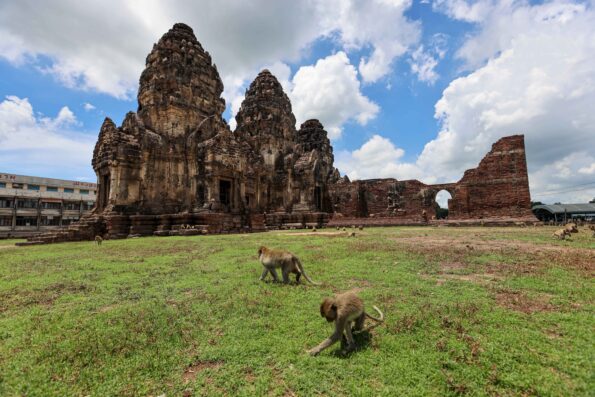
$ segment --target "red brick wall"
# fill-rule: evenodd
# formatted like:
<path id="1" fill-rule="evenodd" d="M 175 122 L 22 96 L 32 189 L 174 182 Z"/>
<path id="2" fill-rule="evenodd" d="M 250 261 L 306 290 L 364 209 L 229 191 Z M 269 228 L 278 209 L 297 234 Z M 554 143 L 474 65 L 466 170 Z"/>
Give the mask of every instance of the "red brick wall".
<path id="1" fill-rule="evenodd" d="M 459 219 L 501 217 L 515 218 L 528 216 L 532 218 L 528 179 L 523 135 L 516 135 L 501 139 L 493 145 L 491 150 L 481 161 L 477 168 L 467 170 L 459 182 L 450 184 L 428 185 L 416 180 L 377 179 L 348 182 L 343 179 L 330 187 L 330 191 L 334 212 L 348 218 L 357 217 L 387 217 L 408 220 L 421 220 L 424 209 L 429 219 L 435 214 L 435 195 L 442 189 L 447 189 L 453 197 L 449 202 L 449 219 Z"/>

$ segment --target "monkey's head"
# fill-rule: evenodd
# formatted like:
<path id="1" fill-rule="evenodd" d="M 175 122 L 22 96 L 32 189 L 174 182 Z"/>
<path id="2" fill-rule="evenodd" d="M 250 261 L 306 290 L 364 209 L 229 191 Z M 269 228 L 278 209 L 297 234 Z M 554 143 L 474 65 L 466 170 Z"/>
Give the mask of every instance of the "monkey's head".
<path id="1" fill-rule="evenodd" d="M 322 317 L 325 317 L 328 322 L 332 322 L 336 320 L 337 316 L 337 307 L 334 302 L 334 300 L 329 298 L 325 298 L 321 304 L 320 309 L 320 313 Z"/>
<path id="2" fill-rule="evenodd" d="M 260 246 L 258 250 L 258 257 L 260 257 L 265 250 L 266 252 L 266 247 L 262 246 Z"/>

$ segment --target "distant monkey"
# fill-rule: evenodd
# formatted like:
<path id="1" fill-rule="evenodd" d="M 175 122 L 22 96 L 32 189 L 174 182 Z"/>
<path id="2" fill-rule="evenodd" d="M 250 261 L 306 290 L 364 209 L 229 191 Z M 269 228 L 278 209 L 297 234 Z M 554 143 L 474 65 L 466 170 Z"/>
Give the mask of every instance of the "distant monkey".
<path id="1" fill-rule="evenodd" d="M 348 232 L 348 237 L 355 237 L 356 236 L 355 232 L 350 232 L 349 234 Z"/>
<path id="2" fill-rule="evenodd" d="M 343 231 L 344 231 L 345 233 L 346 229 L 344 226 L 342 230 Z"/>
<path id="3" fill-rule="evenodd" d="M 340 227 L 338 226 L 337 225 L 336 230 L 340 230 Z"/>
<path id="4" fill-rule="evenodd" d="M 363 332 L 364 322 L 366 317 L 374 320 L 376 324 L 367 328 L 366 332 L 384 321 L 384 314 L 375 306 L 372 307 L 379 313 L 379 318 L 374 317 L 365 312 L 363 301 L 353 292 L 347 292 L 339 294 L 332 298 L 325 298 L 320 306 L 320 314 L 329 322 L 335 322 L 335 329 L 332 335 L 317 346 L 307 351 L 309 354 L 315 356 L 341 339 L 345 333 L 347 342 L 347 346 L 343 353 L 351 351 L 355 349 L 355 342 L 353 338 L 351 325 L 354 324 L 353 331 L 357 333 Z"/>
<path id="5" fill-rule="evenodd" d="M 317 231 L 316 227 L 313 227 L 312 230 L 312 232 L 316 232 Z"/>
<path id="6" fill-rule="evenodd" d="M 552 234 L 552 238 L 553 237 L 560 240 L 565 240 L 566 236 L 570 236 L 571 232 L 566 229 L 559 229 Z"/>
<path id="7" fill-rule="evenodd" d="M 360 231 L 364 230 L 363 229 L 363 225 L 360 225 L 359 228 Z"/>
<path id="8" fill-rule="evenodd" d="M 315 285 L 319 285 L 309 278 L 298 258 L 293 254 L 284 250 L 276 250 L 261 246 L 258 251 L 259 259 L 264 268 L 264 269 L 259 280 L 264 280 L 269 271 L 275 282 L 279 280 L 275 269 L 280 268 L 282 272 L 283 281 L 285 284 L 289 283 L 289 274 L 292 273 L 296 274 L 296 283 L 299 284 L 301 275 L 303 275 L 307 281 Z"/>
<path id="9" fill-rule="evenodd" d="M 100 235 L 96 235 L 94 239 L 96 245 L 100 246 L 102 244 L 103 240 L 103 239 Z"/>
<path id="10" fill-rule="evenodd" d="M 578 233 L 577 224 L 575 223 L 568 223 L 563 227 L 570 233 Z"/>

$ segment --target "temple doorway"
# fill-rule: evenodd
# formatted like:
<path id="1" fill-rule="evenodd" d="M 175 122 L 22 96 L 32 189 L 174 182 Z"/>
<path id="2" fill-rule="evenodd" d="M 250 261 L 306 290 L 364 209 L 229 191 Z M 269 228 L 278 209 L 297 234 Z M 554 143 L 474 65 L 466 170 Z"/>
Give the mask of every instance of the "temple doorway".
<path id="1" fill-rule="evenodd" d="M 317 186 L 314 189 L 314 199 L 315 207 L 317 211 L 321 211 L 322 209 L 322 194 L 321 187 Z"/>
<path id="2" fill-rule="evenodd" d="M 231 181 L 224 180 L 220 180 L 219 189 L 219 200 L 221 204 L 227 206 L 229 209 L 231 206 Z"/>
<path id="3" fill-rule="evenodd" d="M 100 192 L 99 203 L 98 207 L 102 209 L 106 207 L 108 203 L 110 192 L 110 175 L 109 173 L 107 174 L 102 176 L 100 183 Z"/>

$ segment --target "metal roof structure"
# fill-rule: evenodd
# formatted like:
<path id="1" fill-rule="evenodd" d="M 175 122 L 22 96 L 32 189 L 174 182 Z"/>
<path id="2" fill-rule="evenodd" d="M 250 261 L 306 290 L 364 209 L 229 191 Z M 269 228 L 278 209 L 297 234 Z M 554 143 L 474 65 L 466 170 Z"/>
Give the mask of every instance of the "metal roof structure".
<path id="1" fill-rule="evenodd" d="M 552 214 L 578 214 L 595 213 L 595 203 L 589 203 L 585 204 L 564 204 L 542 205 L 538 205 L 531 208 L 534 213 L 537 210 L 544 210 L 549 212 Z"/>

